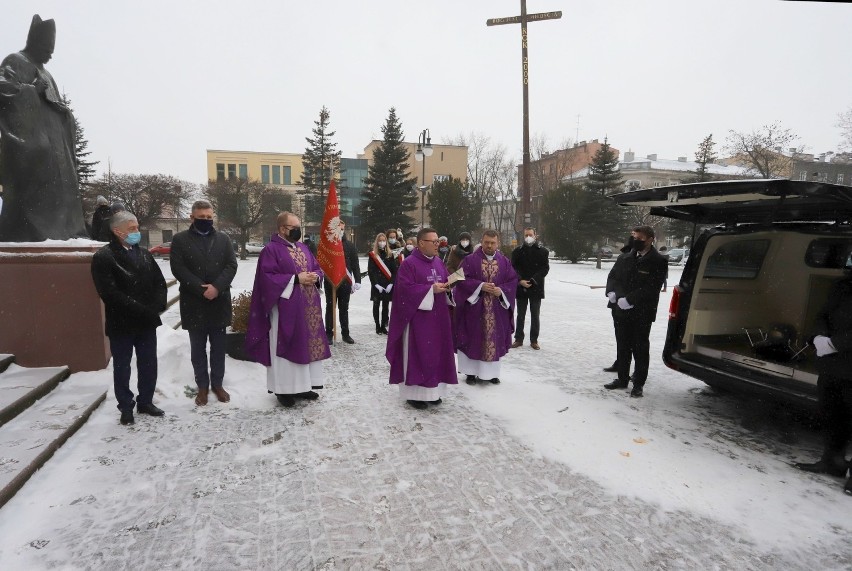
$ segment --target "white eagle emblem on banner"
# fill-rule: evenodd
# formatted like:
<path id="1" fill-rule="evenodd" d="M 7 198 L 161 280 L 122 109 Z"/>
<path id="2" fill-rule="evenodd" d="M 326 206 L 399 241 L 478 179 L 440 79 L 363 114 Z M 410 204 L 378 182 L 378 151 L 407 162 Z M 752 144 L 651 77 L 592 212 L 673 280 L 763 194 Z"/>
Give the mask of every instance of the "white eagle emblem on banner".
<path id="1" fill-rule="evenodd" d="M 343 231 L 340 226 L 341 221 L 339 216 L 334 216 L 336 217 L 331 218 L 325 230 L 325 235 L 328 241 L 333 244 L 340 242 L 343 234 Z"/>

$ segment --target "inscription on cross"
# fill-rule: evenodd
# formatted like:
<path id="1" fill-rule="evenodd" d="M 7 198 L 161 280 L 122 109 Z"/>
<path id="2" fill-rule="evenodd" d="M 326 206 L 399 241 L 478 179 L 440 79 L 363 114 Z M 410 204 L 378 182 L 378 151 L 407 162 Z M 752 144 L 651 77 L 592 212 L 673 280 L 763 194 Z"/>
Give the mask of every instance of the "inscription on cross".
<path id="1" fill-rule="evenodd" d="M 559 19 L 563 16 L 561 11 L 527 14 L 526 0 L 521 0 L 521 15 L 517 16 L 487 19 L 487 26 L 521 24 L 522 70 L 523 109 L 523 169 L 521 185 L 522 220 L 520 221 L 522 225 L 528 225 L 532 222 L 530 215 L 531 194 L 530 190 L 530 162 L 529 139 L 529 95 L 528 91 L 529 77 L 527 38 L 527 22 Z"/>

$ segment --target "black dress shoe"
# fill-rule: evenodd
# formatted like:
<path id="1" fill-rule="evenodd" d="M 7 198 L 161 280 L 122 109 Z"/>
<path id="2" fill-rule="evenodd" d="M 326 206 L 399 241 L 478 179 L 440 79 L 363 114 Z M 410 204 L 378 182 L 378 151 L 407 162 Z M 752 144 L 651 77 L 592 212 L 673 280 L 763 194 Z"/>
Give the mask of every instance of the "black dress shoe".
<path id="1" fill-rule="evenodd" d="M 292 396 L 308 400 L 315 400 L 319 398 L 319 394 L 313 391 L 309 391 L 305 392 L 297 393 Z"/>
<path id="2" fill-rule="evenodd" d="M 605 384 L 604 387 L 609 390 L 618 389 L 623 389 L 628 387 L 629 381 L 621 381 L 616 379 L 609 383 Z"/>
<path id="3" fill-rule="evenodd" d="M 478 377 L 477 376 L 477 381 L 482 382 L 488 382 L 492 384 L 500 384 L 500 379 L 498 378 L 486 379 L 482 379 Z"/>
<path id="4" fill-rule="evenodd" d="M 850 476 L 850 477 L 846 482 L 844 488 L 844 492 L 848 495 L 852 495 L 852 476 Z"/>
<path id="5" fill-rule="evenodd" d="M 433 401 L 429 401 L 429 404 L 435 405 L 439 405 L 442 404 L 442 400 L 441 398 L 437 398 L 439 399 Z"/>
<path id="6" fill-rule="evenodd" d="M 324 385 L 318 385 L 316 386 L 315 386 L 310 387 L 314 390 L 319 390 L 324 388 Z"/>
<path id="7" fill-rule="evenodd" d="M 294 395 L 288 394 L 276 394 L 276 397 L 280 404 L 285 407 L 291 407 L 295 405 L 295 399 Z"/>
<path id="8" fill-rule="evenodd" d="M 382 334 L 387 335 L 388 335 L 388 330 L 386 325 L 384 326 L 382 326 L 381 331 Z"/>
<path id="9" fill-rule="evenodd" d="M 428 405 L 426 401 L 409 400 L 405 401 L 411 406 L 416 409 L 426 409 Z"/>
<path id="10" fill-rule="evenodd" d="M 348 335 L 343 335 L 342 338 L 343 341 L 348 344 L 355 344 L 355 341 Z"/>
<path id="11" fill-rule="evenodd" d="M 844 477 L 848 469 L 845 465 L 840 465 L 825 459 L 821 459 L 814 463 L 795 463 L 794 466 L 803 471 L 820 474 L 826 474 L 837 477 Z"/>
<path id="12" fill-rule="evenodd" d="M 379 335 L 383 334 L 382 329 L 379 325 L 376 325 L 376 334 Z"/>
<path id="13" fill-rule="evenodd" d="M 603 368 L 603 371 L 606 372 L 617 372 L 618 370 L 617 364 L 613 364 L 612 366 Z"/>
<path id="14" fill-rule="evenodd" d="M 630 397 L 636 398 L 640 398 L 643 397 L 643 387 L 639 386 L 634 386 L 630 393 Z"/>
<path id="15" fill-rule="evenodd" d="M 164 411 L 152 404 L 137 404 L 137 411 L 142 414 L 147 414 L 151 416 L 159 417 L 164 416 Z"/>
<path id="16" fill-rule="evenodd" d="M 120 421 L 120 425 L 130 425 L 134 424 L 134 416 L 132 410 L 125 410 L 121 412 Z"/>
<path id="17" fill-rule="evenodd" d="M 466 377 L 465 382 L 470 385 L 475 385 L 477 382 L 477 377 L 473 375 L 466 375 Z"/>

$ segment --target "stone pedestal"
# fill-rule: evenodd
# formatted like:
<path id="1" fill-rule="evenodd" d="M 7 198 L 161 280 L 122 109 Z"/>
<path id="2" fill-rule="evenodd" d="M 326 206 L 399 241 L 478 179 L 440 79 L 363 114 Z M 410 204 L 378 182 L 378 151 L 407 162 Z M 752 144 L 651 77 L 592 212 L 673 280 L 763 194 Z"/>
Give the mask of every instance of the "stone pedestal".
<path id="1" fill-rule="evenodd" d="M 25 367 L 58 366 L 67 365 L 72 372 L 98 370 L 105 368 L 111 356 L 107 339 L 104 334 L 104 309 L 91 277 L 91 258 L 102 244 L 85 240 L 71 240 L 34 243 L 0 243 L 0 352 L 16 355 L 16 363 Z"/>

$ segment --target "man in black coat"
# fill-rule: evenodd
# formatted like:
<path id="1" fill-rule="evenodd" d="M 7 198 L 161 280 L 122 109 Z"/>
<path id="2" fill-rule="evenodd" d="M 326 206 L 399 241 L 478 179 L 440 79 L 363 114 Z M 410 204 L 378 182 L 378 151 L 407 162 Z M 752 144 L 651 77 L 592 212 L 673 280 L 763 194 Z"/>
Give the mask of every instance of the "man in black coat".
<path id="1" fill-rule="evenodd" d="M 525 318 L 528 304 L 531 318 L 530 337 L 531 347 L 536 350 L 540 349 L 538 342 L 540 327 L 539 317 L 541 302 L 544 297 L 544 287 L 545 277 L 549 271 L 549 252 L 537 239 L 534 228 L 524 228 L 524 243 L 512 252 L 511 263 L 520 278 L 516 292 L 517 321 L 515 331 L 515 338 L 512 348 L 517 348 L 523 345 Z"/>
<path id="2" fill-rule="evenodd" d="M 134 395 L 129 386 L 132 354 L 135 348 L 137 358 L 138 396 L 135 403 L 138 412 L 160 417 L 165 413 L 152 403 L 157 378 L 157 345 L 156 328 L 162 324 L 159 315 L 166 307 L 166 285 L 162 272 L 151 254 L 138 246 L 141 236 L 136 218 L 128 212 L 121 212 L 111 216 L 110 225 L 113 235 L 110 242 L 95 253 L 92 260 L 91 270 L 95 287 L 105 306 L 105 332 L 109 339 L 113 362 L 114 390 L 121 416 L 120 421 L 123 425 L 133 424 Z"/>
<path id="3" fill-rule="evenodd" d="M 351 293 L 359 291 L 361 284 L 361 273 L 356 246 L 345 238 L 345 222 L 341 219 L 340 224 L 341 238 L 348 277 L 344 279 L 338 287 L 336 297 L 342 340 L 350 345 L 355 343 L 350 334 L 349 325 L 348 310 Z M 333 343 L 333 319 L 332 296 L 333 286 L 329 280 L 325 277 L 324 284 L 326 304 L 325 315 L 325 327 L 329 343 Z"/>
<path id="4" fill-rule="evenodd" d="M 635 361 L 633 380 L 634 385 L 630 397 L 642 397 L 644 385 L 647 379 L 650 357 L 650 333 L 652 324 L 655 320 L 662 285 L 667 272 L 667 260 L 653 247 L 654 229 L 648 226 L 637 226 L 632 230 L 633 250 L 619 256 L 609 274 L 605 291 L 612 311 L 616 335 L 618 370 L 618 378 L 604 386 L 608 389 L 625 388 L 629 385 L 631 360 Z"/>
<path id="5" fill-rule="evenodd" d="M 207 405 L 210 389 L 222 403 L 229 402 L 230 396 L 224 388 L 226 329 L 232 322 L 232 307 L 230 287 L 237 270 L 237 260 L 229 236 L 214 229 L 213 222 L 214 212 L 211 203 L 205 200 L 198 200 L 192 205 L 190 229 L 176 234 L 172 239 L 170 261 L 172 273 L 180 283 L 180 307 L 182 328 L 188 331 L 191 345 L 191 359 L 198 391 L 195 401 L 198 406 Z M 207 349 L 208 339 L 210 344 L 209 371 Z"/>
<path id="6" fill-rule="evenodd" d="M 93 240 L 98 240 L 105 232 L 108 239 L 109 225 L 109 219 L 111 215 L 110 207 L 107 200 L 104 196 L 98 195 L 96 201 L 96 208 L 93 214 L 90 230 L 90 235 Z"/>
<path id="7" fill-rule="evenodd" d="M 818 357 L 817 364 L 819 372 L 818 383 L 818 399 L 824 437 L 822 458 L 814 463 L 797 463 L 796 467 L 809 472 L 829 474 L 838 477 L 844 477 L 850 466 L 846 458 L 847 449 L 852 439 L 852 254 L 846 261 L 846 276 L 834 286 L 824 306 L 815 321 L 815 336 L 813 342 Z M 843 487 L 846 493 L 852 495 L 852 475 Z"/>

